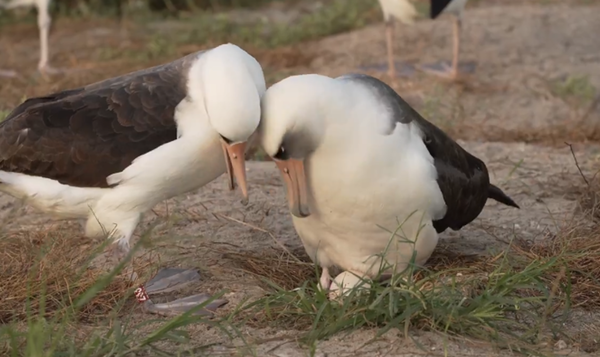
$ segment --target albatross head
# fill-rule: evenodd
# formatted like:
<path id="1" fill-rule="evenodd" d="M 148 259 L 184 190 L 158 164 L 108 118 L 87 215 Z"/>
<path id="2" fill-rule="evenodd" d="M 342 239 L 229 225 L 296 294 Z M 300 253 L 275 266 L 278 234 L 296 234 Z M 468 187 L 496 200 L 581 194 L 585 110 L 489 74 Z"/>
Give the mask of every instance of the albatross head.
<path id="1" fill-rule="evenodd" d="M 262 116 L 259 132 L 262 147 L 265 151 L 274 161 L 280 170 L 287 187 L 287 196 L 290 210 L 293 215 L 300 218 L 311 215 L 308 202 L 308 190 L 305 169 L 305 162 L 322 144 L 327 126 L 328 113 L 331 108 L 327 100 L 335 89 L 333 79 L 325 76 L 310 74 L 289 77 L 275 84 L 268 89 L 262 101 Z"/>
<path id="2" fill-rule="evenodd" d="M 225 44 L 214 48 L 202 54 L 197 62 L 190 70 L 190 81 L 188 85 L 191 98 L 203 103 L 210 123 L 216 132 L 220 135 L 231 189 L 234 189 L 233 176 L 240 185 L 245 201 L 248 197 L 245 168 L 245 153 L 247 145 L 259 125 L 261 114 L 260 101 L 266 90 L 266 86 L 262 69 L 259 63 L 245 51 L 233 44 Z"/>

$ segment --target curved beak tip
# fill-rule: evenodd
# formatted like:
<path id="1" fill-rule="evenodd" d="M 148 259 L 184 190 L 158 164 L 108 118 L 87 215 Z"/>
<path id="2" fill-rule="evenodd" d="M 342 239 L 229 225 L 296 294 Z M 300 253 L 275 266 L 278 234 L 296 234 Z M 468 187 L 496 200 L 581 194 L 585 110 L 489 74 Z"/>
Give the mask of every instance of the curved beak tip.
<path id="1" fill-rule="evenodd" d="M 242 192 L 243 198 L 241 202 L 244 206 L 248 204 L 248 200 L 245 164 L 245 153 L 246 143 L 242 142 L 234 144 L 230 144 L 223 142 L 223 146 L 229 179 L 229 186 L 231 190 L 235 190 L 234 176 Z"/>
<path id="2" fill-rule="evenodd" d="M 248 197 L 244 197 L 240 202 L 243 206 L 247 206 L 249 202 L 249 198 Z"/>
<path id="3" fill-rule="evenodd" d="M 311 213 L 307 205 L 302 205 L 299 207 L 294 207 L 291 209 L 291 213 L 296 217 L 301 218 L 305 218 L 311 215 Z"/>

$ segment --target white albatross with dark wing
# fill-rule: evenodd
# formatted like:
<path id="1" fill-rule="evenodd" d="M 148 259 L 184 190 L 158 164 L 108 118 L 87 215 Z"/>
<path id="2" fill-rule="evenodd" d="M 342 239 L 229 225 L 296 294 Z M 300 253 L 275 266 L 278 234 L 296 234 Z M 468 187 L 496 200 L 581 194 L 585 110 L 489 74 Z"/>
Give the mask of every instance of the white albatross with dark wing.
<path id="1" fill-rule="evenodd" d="M 199 188 L 228 171 L 232 190 L 234 174 L 246 199 L 245 160 L 246 143 L 255 132 L 260 120 L 260 100 L 266 88 L 261 66 L 253 57 L 235 45 L 225 44 L 212 49 L 194 53 L 172 62 L 109 79 L 83 87 L 27 100 L 16 108 L 0 125 L 0 191 L 25 200 L 33 207 L 62 219 L 86 219 L 85 232 L 88 237 L 103 237 L 107 231 L 124 248 L 128 249 L 130 239 L 143 213 L 164 200 Z"/>
<path id="2" fill-rule="evenodd" d="M 449 228 L 457 231 L 478 217 L 489 197 L 517 209 L 517 204 L 490 182 L 486 164 L 466 151 L 441 130 L 423 118 L 386 84 L 370 76 L 352 74 L 333 79 L 325 76 L 310 74 L 289 77 L 270 87 L 262 99 L 262 117 L 259 129 L 260 142 L 267 154 L 272 157 L 280 170 L 287 187 L 287 195 L 294 226 L 312 260 L 323 268 L 320 285 L 328 289 L 332 282 L 329 270 L 334 267 L 344 270 L 334 279 L 331 294 L 336 295 L 362 281 L 359 277 L 376 278 L 381 264 L 396 268 L 384 273 L 404 271 L 416 249 L 416 263 L 422 265 L 427 261 L 438 243 L 438 234 Z M 396 232 L 401 221 L 401 228 L 391 240 L 392 232 Z M 386 263 L 380 258 L 385 255 Z"/>
<path id="3" fill-rule="evenodd" d="M 108 237 L 116 240 L 117 254 L 129 251 L 130 239 L 143 214 L 161 201 L 199 188 L 228 171 L 230 188 L 234 190 L 234 175 L 246 201 L 245 150 L 260 122 L 260 101 L 266 87 L 261 66 L 252 56 L 233 44 L 224 44 L 213 49 L 194 53 L 172 62 L 82 87 L 28 100 L 16 108 L 0 125 L 0 191 L 24 200 L 32 206 L 59 219 L 84 219 L 86 237 Z M 147 288 L 148 294 L 170 291 L 195 279 L 195 275 L 184 269 L 168 269 Z M 183 311 L 208 298 L 201 294 L 169 303 L 167 307 L 151 305 L 157 311 Z M 207 309 L 219 307 L 223 300 L 208 305 Z"/>

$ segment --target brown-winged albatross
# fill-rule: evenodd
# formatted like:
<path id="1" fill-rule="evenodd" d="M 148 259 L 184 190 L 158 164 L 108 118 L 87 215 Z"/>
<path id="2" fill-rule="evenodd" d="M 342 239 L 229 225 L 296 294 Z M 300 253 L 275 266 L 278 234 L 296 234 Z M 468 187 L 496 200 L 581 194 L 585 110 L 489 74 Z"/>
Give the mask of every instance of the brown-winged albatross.
<path id="1" fill-rule="evenodd" d="M 0 0 L 0 8 L 11 9 L 24 6 L 35 6 L 37 9 L 37 23 L 39 32 L 40 52 L 40 56 L 38 64 L 38 70 L 44 75 L 58 72 L 59 70 L 51 67 L 48 63 L 49 49 L 49 45 L 48 41 L 51 22 L 51 18 L 49 12 L 49 8 L 51 0 Z M 18 75 L 15 71 L 6 69 L 0 69 L 0 77 L 14 77 Z"/>
<path id="2" fill-rule="evenodd" d="M 334 279 L 332 294 L 337 295 L 342 280 L 357 282 L 356 276 L 371 278 L 377 276 L 384 252 L 388 264 L 397 272 L 404 270 L 416 248 L 416 263 L 420 265 L 427 261 L 437 244 L 439 234 L 448 228 L 459 230 L 477 217 L 489 198 L 517 208 L 517 204 L 500 189 L 490 183 L 486 164 L 466 151 L 441 130 L 423 118 L 386 84 L 371 76 L 352 74 L 333 79 L 322 75 L 309 74 L 289 77 L 270 87 L 262 99 L 262 117 L 258 132 L 262 147 L 277 165 L 287 186 L 287 195 L 294 226 L 312 260 L 323 268 L 320 284 L 327 289 L 332 283 L 328 270 L 335 266 L 345 271 Z"/>
<path id="3" fill-rule="evenodd" d="M 25 200 L 35 208 L 63 219 L 86 219 L 85 234 L 90 237 L 105 237 L 107 232 L 127 252 L 131 236 L 143 213 L 165 199 L 194 190 L 228 172 L 232 190 L 234 175 L 247 200 L 244 154 L 248 142 L 260 122 L 260 99 L 267 88 L 260 64 L 246 52 L 233 44 L 225 44 L 212 49 L 191 54 L 172 62 L 109 79 L 82 87 L 27 100 L 16 108 L 0 125 L 0 191 Z"/>

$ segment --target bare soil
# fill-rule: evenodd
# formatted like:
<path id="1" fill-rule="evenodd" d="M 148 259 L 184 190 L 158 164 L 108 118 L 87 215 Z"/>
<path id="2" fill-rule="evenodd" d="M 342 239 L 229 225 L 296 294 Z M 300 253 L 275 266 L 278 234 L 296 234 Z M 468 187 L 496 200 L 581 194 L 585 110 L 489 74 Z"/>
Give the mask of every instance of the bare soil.
<path id="1" fill-rule="evenodd" d="M 577 216 L 578 201 L 585 184 L 564 141 L 574 141 L 574 151 L 585 175 L 590 177 L 598 171 L 600 145 L 588 142 L 595 139 L 594 129 L 600 121 L 600 108 L 593 110 L 584 123 L 580 119 L 586 109 L 586 97 L 578 94 L 560 96 L 553 91 L 553 81 L 574 76 L 585 76 L 595 92 L 600 85 L 600 5 L 596 1 L 589 5 L 503 5 L 496 0 L 488 6 L 480 3 L 467 11 L 463 29 L 462 61 L 477 61 L 476 72 L 461 83 L 450 83 L 416 73 L 393 82 L 381 72 L 370 72 L 391 84 L 428 119 L 451 133 L 469 151 L 487 163 L 493 181 L 522 206 L 519 211 L 490 201 L 479 218 L 459 232 L 444 232 L 438 250 L 482 254 L 501 248 L 514 236 L 538 240 Z M 239 193 L 228 192 L 224 176 L 196 192 L 166 201 L 145 216 L 138 233 L 155 224 L 151 246 L 160 250 L 162 265 L 201 268 L 203 281 L 189 290 L 215 292 L 227 288 L 230 303 L 218 313 L 227 313 L 246 297 L 265 294 L 254 277 L 242 270 L 235 254 L 257 255 L 282 251 L 281 245 L 295 252 L 303 250 L 287 211 L 283 184 L 272 162 L 249 162 L 248 177 L 251 201 L 246 207 L 239 202 Z M 0 68 L 17 68 L 25 78 L 0 80 L 0 110 L 14 107 L 24 96 L 33 96 L 80 85 L 159 62 L 155 60 L 137 61 L 113 55 L 107 51 L 123 52 L 141 48 L 134 24 L 124 32 L 111 20 L 96 20 L 91 24 L 70 20 L 56 19 L 51 37 L 52 61 L 56 66 L 79 66 L 87 70 L 47 81 L 32 75 L 37 63 L 37 30 L 34 24 L 5 27 L 0 34 L 0 48 L 9 50 L 0 59 Z M 267 74 L 271 82 L 287 74 L 315 72 L 334 76 L 362 70 L 361 66 L 385 63 L 385 45 L 382 25 L 374 25 L 364 29 L 285 49 L 251 51 L 262 62 L 268 62 Z M 320 342 L 316 356 L 438 356 L 510 356 L 511 352 L 494 350 L 488 345 L 472 341 L 447 341 L 435 333 L 414 331 L 408 340 L 395 330 L 363 347 L 375 334 L 375 330 L 360 330 L 348 336 L 342 335 Z M 397 26 L 396 58 L 409 64 L 428 63 L 451 58 L 451 23 L 447 17 L 434 21 L 421 21 L 411 27 Z M 540 351 L 571 356 L 592 356 L 600 354 L 600 312 L 578 312 L 564 328 L 575 340 L 559 350 L 550 338 Z M 295 342 L 300 331 L 268 327 L 247 327 L 242 331 L 245 337 L 254 342 L 257 356 L 307 356 L 309 351 Z M 8 230 L 63 230 L 74 236 L 83 234 L 77 223 L 51 221 L 26 206 L 10 213 L 18 202 L 4 194 L 0 198 L 0 217 L 9 218 Z M 228 355 L 243 354 L 240 341 L 227 341 L 217 330 L 194 325 L 190 330 L 198 346 L 214 342 L 210 355 Z M 174 57 L 197 49 L 189 46 L 175 50 Z M 140 312 L 135 319 L 149 319 Z M 95 326 L 81 326 L 82 332 Z"/>

